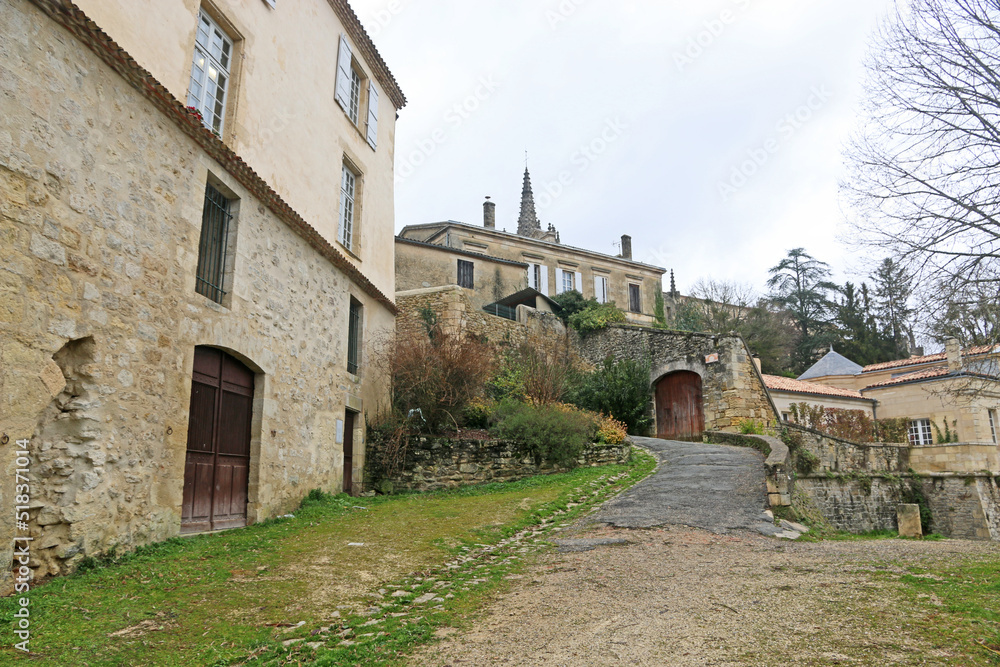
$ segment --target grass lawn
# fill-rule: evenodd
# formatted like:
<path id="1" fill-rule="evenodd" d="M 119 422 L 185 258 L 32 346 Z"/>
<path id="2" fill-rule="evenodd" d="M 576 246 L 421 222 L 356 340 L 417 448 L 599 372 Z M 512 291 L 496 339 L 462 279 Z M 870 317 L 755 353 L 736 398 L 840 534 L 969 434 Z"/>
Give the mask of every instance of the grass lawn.
<path id="1" fill-rule="evenodd" d="M 396 664 L 411 647 L 431 637 L 435 629 L 482 605 L 520 565 L 521 551 L 534 548 L 524 529 L 550 530 L 651 472 L 653 459 L 640 452 L 630 465 L 580 469 L 567 473 L 437 493 L 368 498 L 322 496 L 305 502 L 293 519 L 273 520 L 243 529 L 173 540 L 143 548 L 84 572 L 47 582 L 30 591 L 31 626 L 30 657 L 10 647 L 15 598 L 0 599 L 0 623 L 7 638 L 0 653 L 0 665 L 25 661 L 41 665 L 122 665 L 341 664 Z M 417 600 L 429 591 L 441 592 L 423 603 Z M 433 573 L 447 571 L 448 582 Z"/>
<path id="2" fill-rule="evenodd" d="M 959 648 L 965 657 L 962 664 L 975 665 L 1000 665 L 1000 563 L 996 559 L 963 557 L 945 562 L 940 561 L 921 566 L 906 567 L 910 574 L 896 575 L 905 600 L 917 610 L 915 626 L 936 648 L 952 649 Z"/>

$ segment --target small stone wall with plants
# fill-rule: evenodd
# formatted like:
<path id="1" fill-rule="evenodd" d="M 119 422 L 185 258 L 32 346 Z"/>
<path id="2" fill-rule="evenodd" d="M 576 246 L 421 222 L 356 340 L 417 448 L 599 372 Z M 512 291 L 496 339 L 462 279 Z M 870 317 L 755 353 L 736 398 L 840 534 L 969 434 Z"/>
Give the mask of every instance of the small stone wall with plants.
<path id="1" fill-rule="evenodd" d="M 376 490 L 385 493 L 405 491 L 429 491 L 471 484 L 516 480 L 531 476 L 565 471 L 580 466 L 597 466 L 628 463 L 631 455 L 631 445 L 628 441 L 615 445 L 599 443 L 586 445 L 575 459 L 563 463 L 537 458 L 520 443 L 510 440 L 482 439 L 465 439 L 461 437 L 417 437 L 409 438 L 404 462 L 393 476 L 372 481 Z"/>
<path id="2" fill-rule="evenodd" d="M 367 414 L 366 486 L 385 493 L 405 489 L 428 489 L 500 479 L 510 479 L 583 465 L 621 462 L 629 450 L 625 441 L 627 433 L 642 434 L 649 428 L 651 392 L 648 364 L 632 359 L 607 359 L 595 364 L 582 363 L 564 336 L 552 336 L 541 327 L 527 326 L 524 339 L 485 336 L 447 324 L 430 306 L 423 306 L 419 329 L 412 327 L 385 344 L 372 362 L 373 370 L 391 380 L 391 408 L 377 414 Z"/>

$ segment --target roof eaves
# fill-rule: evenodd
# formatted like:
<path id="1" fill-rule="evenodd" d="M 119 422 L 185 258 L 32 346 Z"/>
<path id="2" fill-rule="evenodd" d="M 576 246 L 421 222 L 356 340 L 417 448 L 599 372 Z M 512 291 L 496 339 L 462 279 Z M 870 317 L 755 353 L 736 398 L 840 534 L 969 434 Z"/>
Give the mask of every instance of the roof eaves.
<path id="1" fill-rule="evenodd" d="M 395 240 L 400 243 L 428 248 L 457 254 L 465 256 L 470 256 L 504 264 L 511 265 L 523 268 L 527 268 L 527 263 L 510 260 L 472 251 L 464 250 L 438 244 L 396 236 Z"/>
<path id="2" fill-rule="evenodd" d="M 403 108 L 407 101 L 398 83 L 367 33 L 360 20 L 347 0 L 328 0 L 328 2 L 343 24 L 349 34 L 362 51 L 365 61 L 372 68 L 376 78 L 389 96 L 397 110 Z"/>

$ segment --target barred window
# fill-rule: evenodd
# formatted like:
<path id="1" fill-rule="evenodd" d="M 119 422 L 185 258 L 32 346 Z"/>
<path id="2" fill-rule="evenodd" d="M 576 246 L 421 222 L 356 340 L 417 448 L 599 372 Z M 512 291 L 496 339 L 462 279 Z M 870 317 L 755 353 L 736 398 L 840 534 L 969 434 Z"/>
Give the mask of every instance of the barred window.
<path id="1" fill-rule="evenodd" d="M 363 318 L 363 308 L 360 303 L 352 299 L 350 303 L 349 314 L 348 349 L 347 369 L 349 373 L 357 374 L 360 366 L 360 356 L 362 334 Z"/>
<path id="2" fill-rule="evenodd" d="M 474 289 L 474 263 L 470 261 L 458 260 L 458 285 L 463 288 Z"/>
<path id="3" fill-rule="evenodd" d="M 192 68 L 187 100 L 187 105 L 196 109 L 201 113 L 203 122 L 206 127 L 220 134 L 222 133 L 227 93 L 229 85 L 233 43 L 216 23 L 202 10 L 199 14 Z"/>
<path id="4" fill-rule="evenodd" d="M 196 277 L 196 292 L 221 304 L 225 294 L 224 285 L 226 268 L 228 239 L 232 217 L 230 212 L 231 201 L 210 184 L 206 184 L 206 189 L 203 210 L 202 227 L 199 246 L 199 256 Z"/>
<path id="5" fill-rule="evenodd" d="M 988 410 L 988 415 L 991 437 L 993 443 L 996 444 L 998 443 L 997 432 L 997 411 L 993 409 Z"/>

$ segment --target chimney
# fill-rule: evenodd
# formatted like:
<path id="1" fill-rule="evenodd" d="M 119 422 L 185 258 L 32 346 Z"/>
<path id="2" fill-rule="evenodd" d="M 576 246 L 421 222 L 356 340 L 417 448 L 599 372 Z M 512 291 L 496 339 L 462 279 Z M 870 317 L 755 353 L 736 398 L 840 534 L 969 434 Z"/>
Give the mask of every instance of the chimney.
<path id="1" fill-rule="evenodd" d="M 946 356 L 948 364 L 948 371 L 953 372 L 961 370 L 962 366 L 960 342 L 955 338 L 951 337 L 946 339 L 945 344 Z"/>
<path id="2" fill-rule="evenodd" d="M 632 254 L 631 237 L 628 235 L 622 235 L 621 240 L 621 258 L 632 260 Z"/>
<path id="3" fill-rule="evenodd" d="M 488 195 L 483 205 L 484 211 L 484 227 L 490 229 L 495 229 L 495 203 L 491 201 Z"/>

